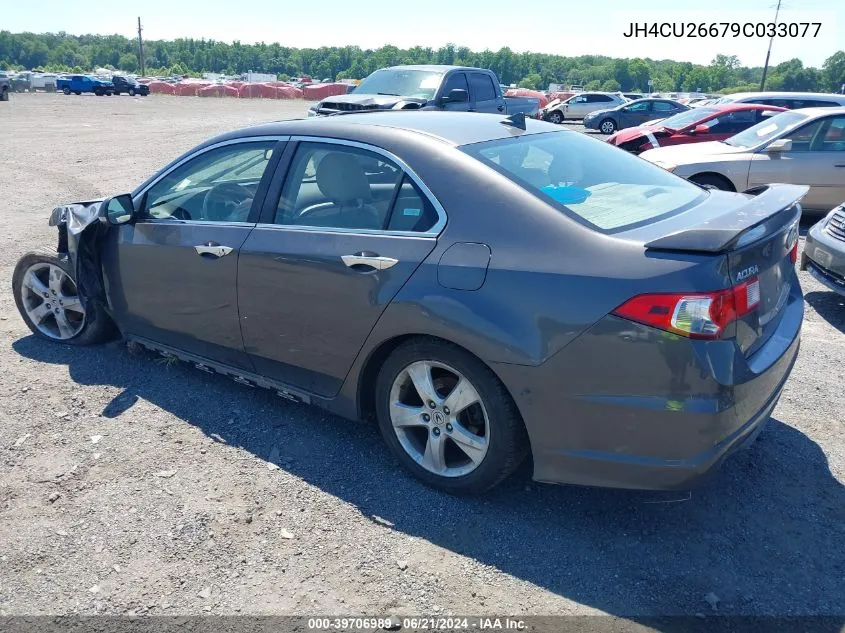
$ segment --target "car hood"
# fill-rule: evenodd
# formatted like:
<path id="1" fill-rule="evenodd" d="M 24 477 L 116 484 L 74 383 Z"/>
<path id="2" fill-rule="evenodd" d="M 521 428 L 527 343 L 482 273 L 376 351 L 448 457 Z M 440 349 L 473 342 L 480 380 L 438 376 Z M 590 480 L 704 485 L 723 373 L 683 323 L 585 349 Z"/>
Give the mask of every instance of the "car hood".
<path id="1" fill-rule="evenodd" d="M 714 158 L 747 152 L 745 148 L 734 147 L 719 141 L 706 142 L 677 145 L 649 150 L 640 155 L 650 161 L 657 160 L 677 165 L 704 162 Z"/>
<path id="2" fill-rule="evenodd" d="M 328 97 L 320 102 L 319 107 L 325 103 L 338 104 L 345 104 L 361 106 L 374 109 L 389 109 L 400 103 L 415 102 L 422 104 L 427 103 L 426 99 L 401 96 L 387 95 L 361 94 L 352 93 L 351 94 Z"/>
<path id="3" fill-rule="evenodd" d="M 620 130 L 608 138 L 608 142 L 615 144 L 625 143 L 635 139 L 643 137 L 650 133 L 653 134 L 662 134 L 666 131 L 662 126 L 658 125 L 648 126 L 650 125 L 644 125 Z"/>

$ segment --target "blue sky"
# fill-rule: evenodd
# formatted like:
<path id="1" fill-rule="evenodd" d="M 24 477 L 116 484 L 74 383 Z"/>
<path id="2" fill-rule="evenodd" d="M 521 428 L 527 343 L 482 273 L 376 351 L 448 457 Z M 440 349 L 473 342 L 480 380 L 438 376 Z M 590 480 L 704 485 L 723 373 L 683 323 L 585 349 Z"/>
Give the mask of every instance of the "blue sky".
<path id="1" fill-rule="evenodd" d="M 368 49 L 390 43 L 403 48 L 416 45 L 437 47 L 449 42 L 479 50 L 508 46 L 513 50 L 567 55 L 600 54 L 622 57 L 637 56 L 708 63 L 716 53 L 736 54 L 745 65 L 762 65 L 769 40 L 753 38 L 695 39 L 627 39 L 622 36 L 631 21 L 690 22 L 746 22 L 771 21 L 776 0 L 710 0 L 695 4 L 707 10 L 688 10 L 680 7 L 694 5 L 677 0 L 598 0 L 594 2 L 547 0 L 310 0 L 145 0 L 139 3 L 109 0 L 6 0 L 0 4 L 0 29 L 14 31 L 89 33 L 133 35 L 138 14 L 142 17 L 146 39 L 188 37 L 247 42 L 276 41 L 288 46 L 357 45 Z M 774 41 L 772 63 L 798 57 L 807 65 L 818 66 L 837 49 L 845 48 L 845 3 L 834 0 L 785 0 L 780 21 L 821 22 L 820 36 Z"/>

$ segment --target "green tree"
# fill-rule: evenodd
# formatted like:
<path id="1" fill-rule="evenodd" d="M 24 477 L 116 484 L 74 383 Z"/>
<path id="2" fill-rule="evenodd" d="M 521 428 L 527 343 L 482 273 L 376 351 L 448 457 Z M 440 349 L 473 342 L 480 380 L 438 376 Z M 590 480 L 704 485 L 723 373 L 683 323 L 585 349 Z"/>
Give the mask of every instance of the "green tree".
<path id="1" fill-rule="evenodd" d="M 621 90 L 620 83 L 615 79 L 607 79 L 601 86 L 601 91 L 612 92 L 616 92 Z"/>
<path id="2" fill-rule="evenodd" d="M 528 75 L 519 81 L 518 85 L 520 88 L 535 89 L 539 89 L 541 86 L 542 79 L 540 75 L 536 73 L 533 73 Z"/>
<path id="3" fill-rule="evenodd" d="M 126 53 L 119 57 L 118 69 L 133 73 L 138 70 L 138 60 L 136 54 Z"/>
<path id="4" fill-rule="evenodd" d="M 587 83 L 584 87 L 585 90 L 592 91 L 600 90 L 601 86 L 601 82 L 597 80 L 592 80 Z"/>
<path id="5" fill-rule="evenodd" d="M 822 67 L 824 82 L 826 89 L 835 92 L 840 92 L 845 81 L 845 51 L 838 51 L 830 57 L 826 59 Z"/>

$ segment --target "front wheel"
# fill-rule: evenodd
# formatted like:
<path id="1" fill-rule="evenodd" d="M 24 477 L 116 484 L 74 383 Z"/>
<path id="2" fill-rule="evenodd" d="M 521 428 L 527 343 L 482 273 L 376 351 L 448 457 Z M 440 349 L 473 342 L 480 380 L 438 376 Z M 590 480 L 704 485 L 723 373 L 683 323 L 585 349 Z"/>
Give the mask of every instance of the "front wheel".
<path id="1" fill-rule="evenodd" d="M 3 102 L 9 101 L 9 90 L 4 88 L 0 93 L 0 101 L 5 101 Z"/>
<path id="2" fill-rule="evenodd" d="M 388 446 L 404 467 L 425 483 L 450 493 L 461 494 L 484 492 L 499 483 L 516 469 L 528 452 L 527 434 L 515 405 L 503 385 L 488 367 L 467 352 L 446 342 L 430 339 L 416 339 L 402 345 L 391 354 L 383 365 L 376 383 L 376 406 L 380 430 Z"/>
<path id="3" fill-rule="evenodd" d="M 615 122 L 611 119 L 606 119 L 601 121 L 599 125 L 599 130 L 604 134 L 608 135 L 613 134 L 616 130 L 616 126 Z"/>
<path id="4" fill-rule="evenodd" d="M 548 116 L 548 121 L 555 124 L 561 124 L 564 119 L 563 114 L 558 110 L 551 112 Z"/>
<path id="5" fill-rule="evenodd" d="M 717 189 L 725 191 L 735 191 L 735 189 L 729 180 L 726 178 L 717 174 L 704 173 L 691 176 L 688 180 L 706 188 Z"/>
<path id="6" fill-rule="evenodd" d="M 17 307 L 25 323 L 35 335 L 48 340 L 78 345 L 87 345 L 103 341 L 113 333 L 112 323 L 100 306 L 93 302 L 88 302 L 88 310 L 84 307 L 76 286 L 68 259 L 53 252 L 31 252 L 22 257 L 15 268 L 12 280 L 13 292 Z"/>
<path id="7" fill-rule="evenodd" d="M 63 86 L 62 91 L 64 95 L 70 95 L 71 91 L 68 87 L 64 87 Z"/>
<path id="8" fill-rule="evenodd" d="M 134 88 L 130 88 L 128 92 L 129 96 L 134 97 L 136 94 L 136 92 Z"/>

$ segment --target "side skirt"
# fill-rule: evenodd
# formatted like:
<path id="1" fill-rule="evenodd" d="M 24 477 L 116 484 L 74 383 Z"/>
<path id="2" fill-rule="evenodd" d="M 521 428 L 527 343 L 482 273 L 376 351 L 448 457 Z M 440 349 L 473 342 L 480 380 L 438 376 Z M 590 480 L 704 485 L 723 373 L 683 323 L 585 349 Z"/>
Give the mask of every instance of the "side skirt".
<path id="1" fill-rule="evenodd" d="M 308 405 L 314 404 L 323 408 L 329 408 L 329 400 L 289 386 L 271 379 L 198 356 L 140 337 L 128 335 L 125 340 L 137 343 L 150 350 L 158 353 L 166 357 L 175 357 L 182 361 L 191 364 L 198 369 L 207 373 L 215 373 L 230 377 L 237 383 L 251 387 L 260 387 L 274 391 L 277 395 L 287 400 Z"/>

